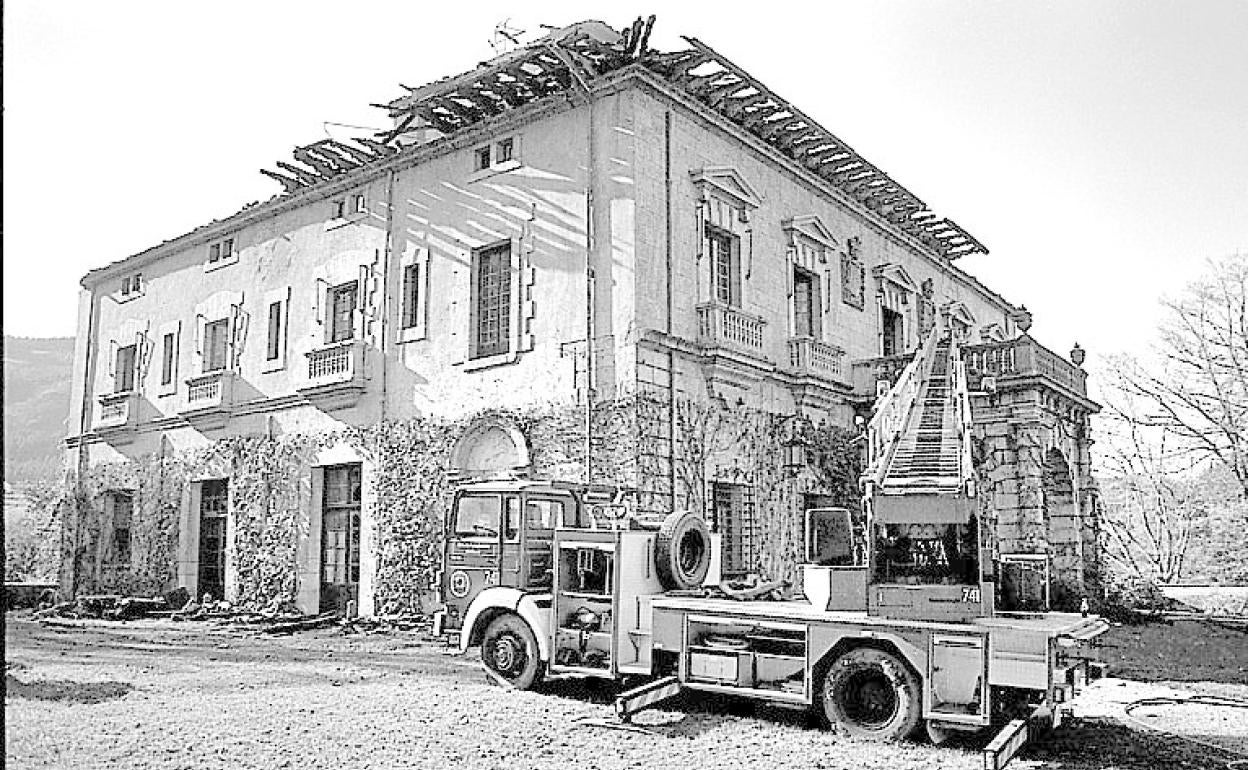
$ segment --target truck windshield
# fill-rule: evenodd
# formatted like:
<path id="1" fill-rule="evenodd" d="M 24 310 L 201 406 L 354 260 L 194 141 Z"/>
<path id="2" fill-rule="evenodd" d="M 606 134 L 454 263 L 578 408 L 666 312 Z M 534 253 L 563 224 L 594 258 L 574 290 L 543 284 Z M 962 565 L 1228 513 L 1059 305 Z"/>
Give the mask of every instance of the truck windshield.
<path id="1" fill-rule="evenodd" d="M 465 537 L 498 537 L 499 531 L 500 496 L 495 495 L 463 495 L 458 502 L 454 526 L 455 535 Z"/>

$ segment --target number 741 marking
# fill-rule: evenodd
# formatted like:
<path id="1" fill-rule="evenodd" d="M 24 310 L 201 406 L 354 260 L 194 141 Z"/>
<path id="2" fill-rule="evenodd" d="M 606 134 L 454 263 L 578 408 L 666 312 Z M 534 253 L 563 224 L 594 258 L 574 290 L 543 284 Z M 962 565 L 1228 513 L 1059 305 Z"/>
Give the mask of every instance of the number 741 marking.
<path id="1" fill-rule="evenodd" d="M 981 587 L 976 587 L 966 586 L 962 588 L 961 601 L 967 603 L 977 603 L 981 601 Z"/>

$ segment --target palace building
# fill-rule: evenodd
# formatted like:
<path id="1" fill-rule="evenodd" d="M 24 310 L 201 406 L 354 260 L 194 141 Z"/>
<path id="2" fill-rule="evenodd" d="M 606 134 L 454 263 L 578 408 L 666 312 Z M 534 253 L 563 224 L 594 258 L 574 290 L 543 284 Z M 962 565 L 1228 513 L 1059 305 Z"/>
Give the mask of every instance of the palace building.
<path id="1" fill-rule="evenodd" d="M 61 585 L 68 590 L 159 592 L 178 587 L 253 607 L 287 595 L 307 612 L 348 607 L 367 615 L 426 608 L 448 491 L 458 479 L 494 476 L 549 478 L 616 486 L 639 511 L 699 508 L 722 538 L 725 573 L 789 575 L 801 543 L 801 511 L 810 506 L 857 505 L 858 432 L 882 381 L 895 377 L 933 328 L 955 335 L 980 388 L 974 398 L 980 487 L 1014 591 L 1059 603 L 1095 590 L 1096 504 L 1088 457 L 1090 402 L 1079 349 L 1067 360 L 1028 337 L 1032 317 L 958 267 L 958 259 L 985 247 L 793 105 L 698 39 L 671 53 L 649 48 L 650 19 L 622 31 L 591 21 L 562 28 L 460 74 L 411 90 L 385 105 L 393 128 L 381 135 L 316 142 L 263 172 L 282 187 L 275 197 L 93 271 L 82 279 L 68 451 L 71 490 L 62 539 Z"/>

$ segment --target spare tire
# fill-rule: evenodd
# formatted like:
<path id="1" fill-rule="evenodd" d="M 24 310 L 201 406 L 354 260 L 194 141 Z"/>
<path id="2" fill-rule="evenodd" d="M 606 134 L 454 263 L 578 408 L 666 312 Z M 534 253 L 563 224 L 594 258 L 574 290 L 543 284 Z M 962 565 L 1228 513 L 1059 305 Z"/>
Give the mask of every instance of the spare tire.
<path id="1" fill-rule="evenodd" d="M 668 590 L 694 589 L 700 586 L 708 573 L 712 554 L 710 531 L 701 516 L 691 511 L 670 513 L 665 519 L 656 536 L 655 557 L 656 574 L 664 588 Z"/>

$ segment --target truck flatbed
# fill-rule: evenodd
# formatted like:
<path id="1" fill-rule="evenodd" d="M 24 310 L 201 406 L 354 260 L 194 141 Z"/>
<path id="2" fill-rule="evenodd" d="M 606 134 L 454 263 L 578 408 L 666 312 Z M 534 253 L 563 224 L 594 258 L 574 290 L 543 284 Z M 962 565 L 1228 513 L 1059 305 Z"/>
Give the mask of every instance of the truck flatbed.
<path id="1" fill-rule="evenodd" d="M 882 627 L 901 626 L 948 632 L 966 632 L 973 629 L 1005 629 L 1043 634 L 1053 636 L 1064 634 L 1077 635 L 1095 628 L 1103 628 L 1105 622 L 1095 617 L 1086 618 L 1076 613 L 1000 613 L 993 617 L 977 618 L 967 623 L 958 623 L 894 619 L 870 615 L 865 611 L 834 611 L 820 609 L 803 600 L 769 601 L 743 601 L 694 597 L 663 596 L 654 598 L 653 608 L 728 615 L 744 618 Z"/>

